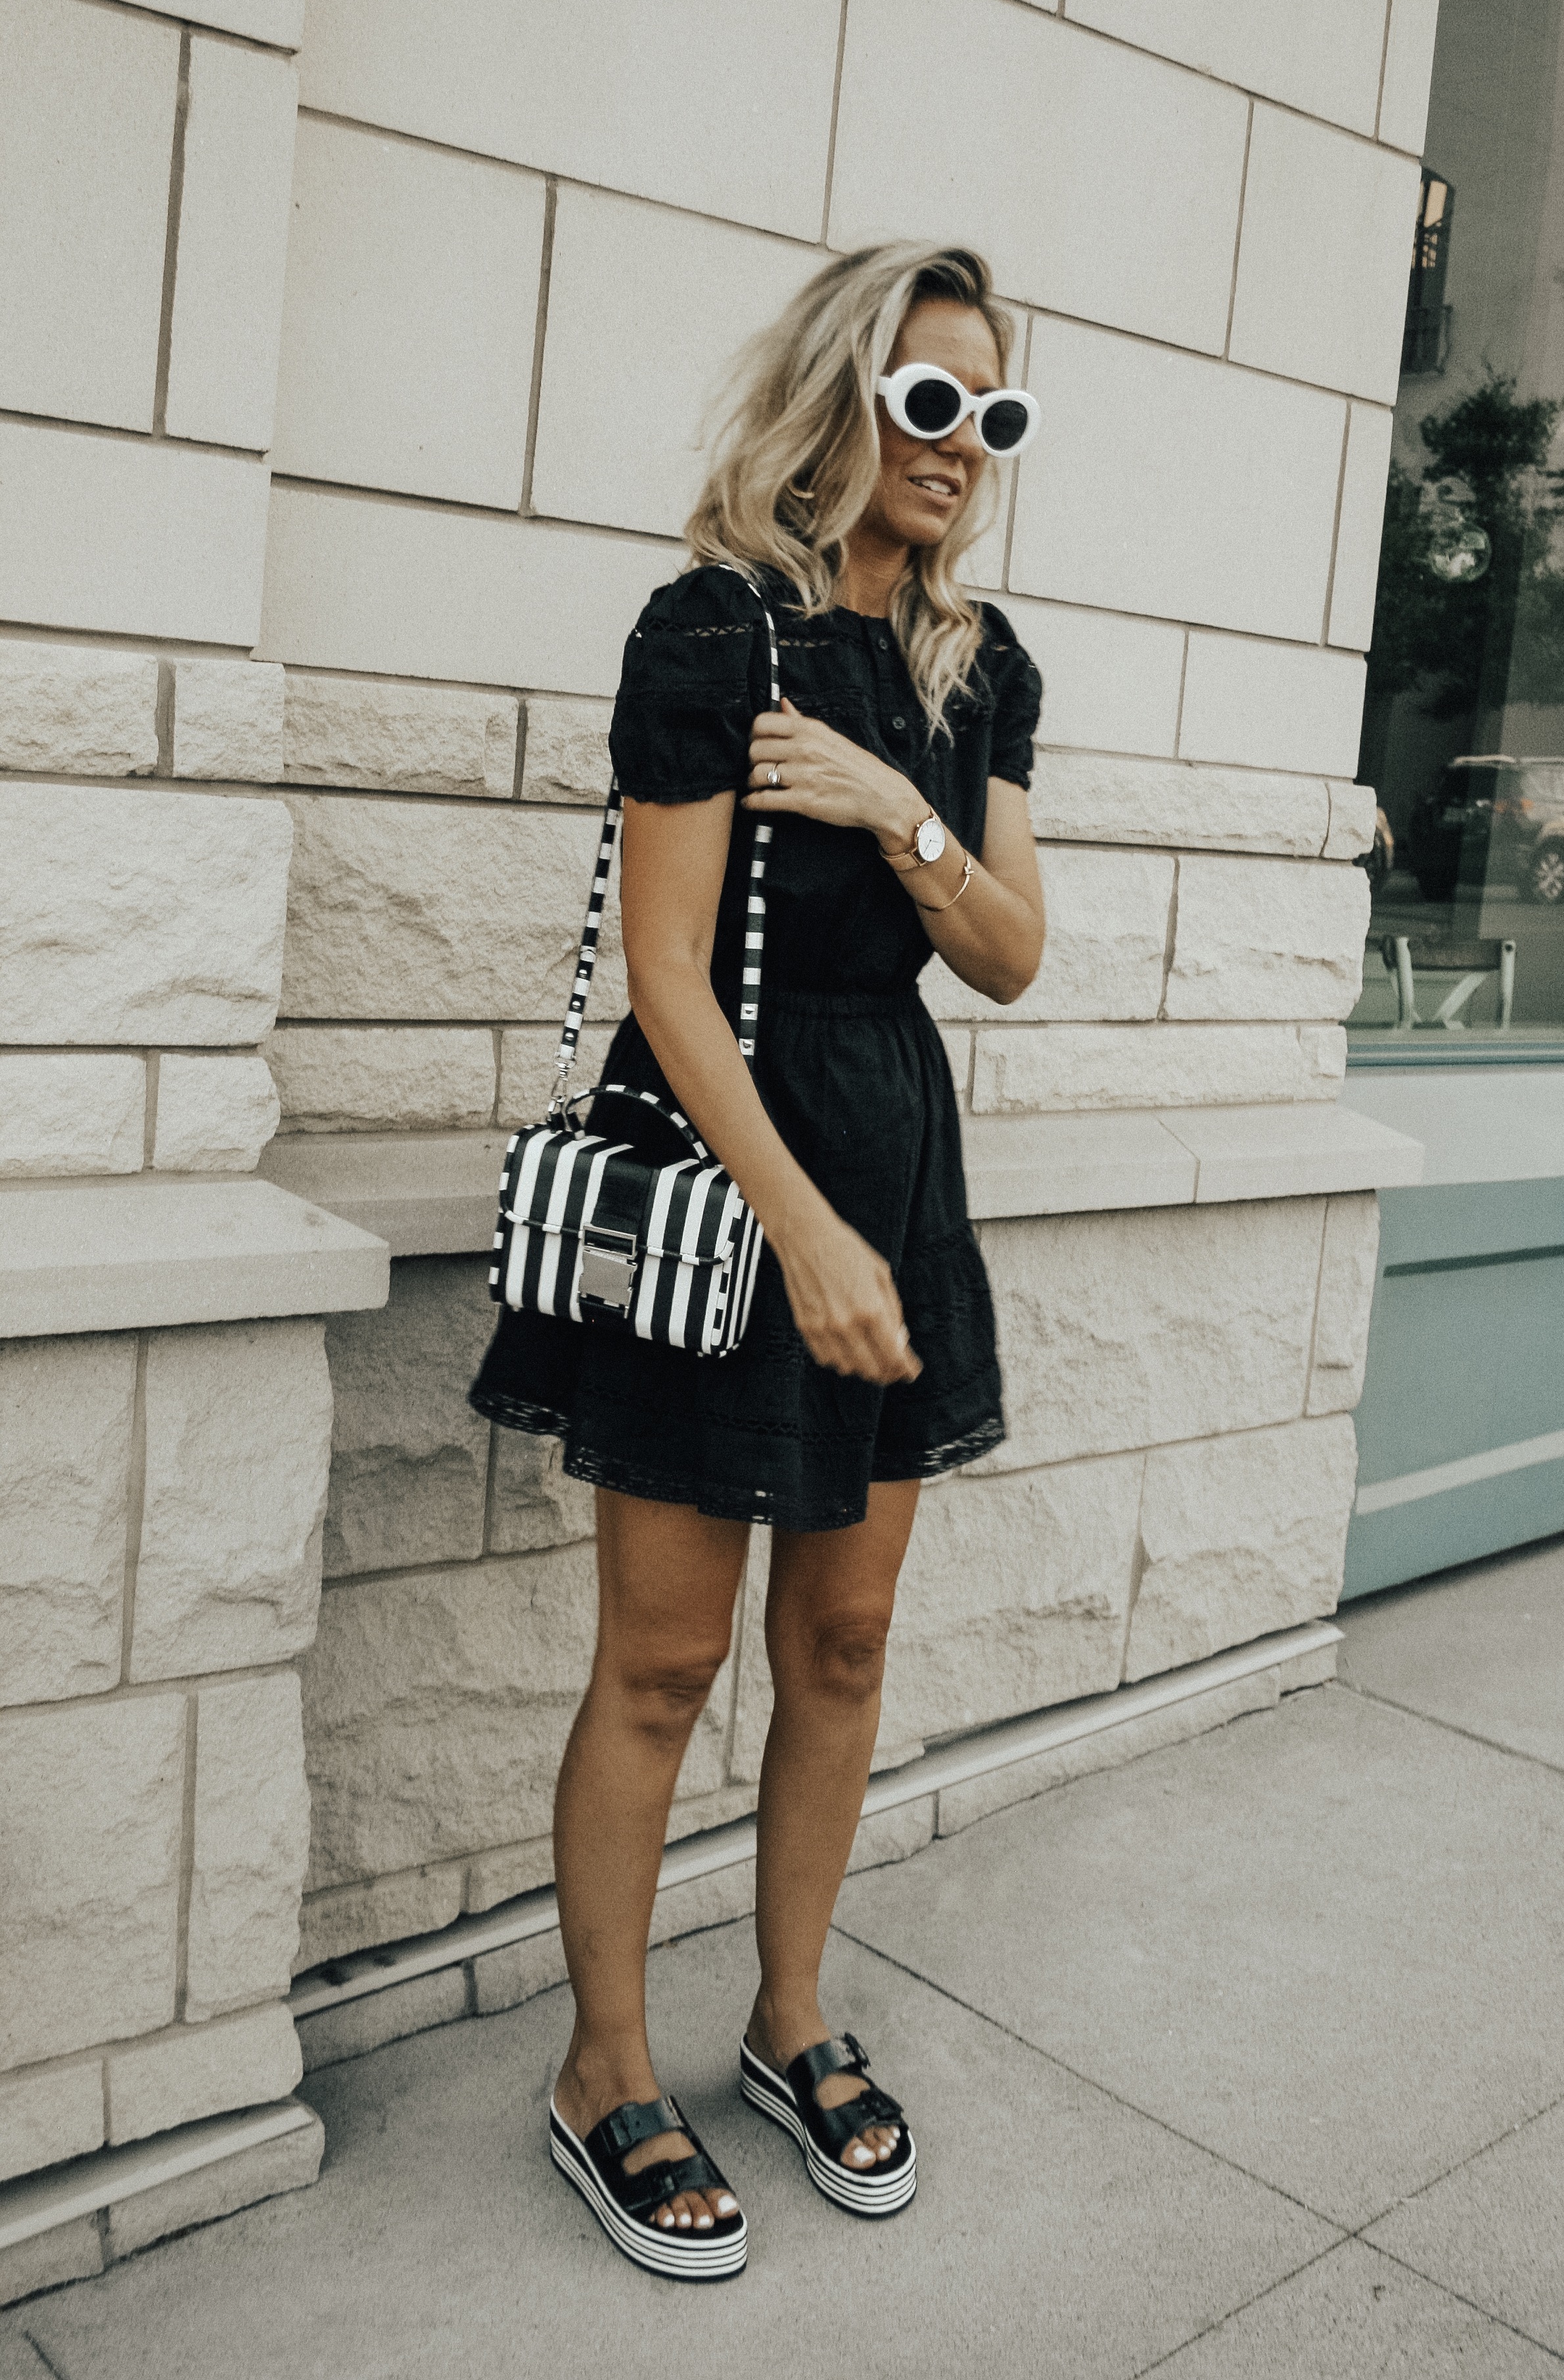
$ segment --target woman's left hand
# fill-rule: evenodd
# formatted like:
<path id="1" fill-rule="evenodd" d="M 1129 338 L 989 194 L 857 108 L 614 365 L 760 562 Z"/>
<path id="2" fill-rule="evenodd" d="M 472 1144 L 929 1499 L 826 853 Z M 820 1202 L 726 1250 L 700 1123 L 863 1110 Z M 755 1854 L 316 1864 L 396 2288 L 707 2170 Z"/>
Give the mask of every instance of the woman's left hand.
<path id="1" fill-rule="evenodd" d="M 755 813 L 794 812 L 836 826 L 866 829 L 875 834 L 887 853 L 904 853 L 927 808 L 908 779 L 855 742 L 822 722 L 802 715 L 784 696 L 781 710 L 760 714 L 754 720 L 749 753 L 752 765 L 743 807 Z"/>

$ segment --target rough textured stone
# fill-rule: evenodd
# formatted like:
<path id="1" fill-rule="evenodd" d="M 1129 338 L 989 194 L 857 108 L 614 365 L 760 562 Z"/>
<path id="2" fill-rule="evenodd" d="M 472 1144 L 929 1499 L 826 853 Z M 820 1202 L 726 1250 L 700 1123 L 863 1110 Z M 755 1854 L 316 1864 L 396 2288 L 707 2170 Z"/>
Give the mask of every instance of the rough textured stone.
<path id="1" fill-rule="evenodd" d="M 430 1973 L 346 2001 L 299 2020 L 297 2027 L 306 2072 L 370 2052 L 390 2042 L 464 2018 L 467 2013 L 466 1975 L 462 1968 L 455 1967 Z"/>
<path id="2" fill-rule="evenodd" d="M 0 766 L 7 770 L 109 776 L 145 775 L 155 768 L 159 751 L 155 720 L 159 665 L 152 655 L 0 640 Z"/>
<path id="3" fill-rule="evenodd" d="M 1340 1026 L 1158 1024 L 1100 1026 L 1060 1025 L 981 1030 L 976 1036 L 971 1106 L 975 1114 L 1037 1113 L 1332 1099 L 1345 1072 L 1345 1032 Z"/>
<path id="4" fill-rule="evenodd" d="M 567 1980 L 563 1943 L 557 1927 L 473 1960 L 475 2012 L 484 2016 L 519 2004 Z"/>
<path id="5" fill-rule="evenodd" d="M 0 1343 L 0 1624 L 5 1648 L 0 1666 L 0 1704 L 31 1703 L 102 1692 L 119 1681 L 136 1342 L 131 1336 L 109 1335 Z"/>
<path id="6" fill-rule="evenodd" d="M 1319 778 L 1197 766 L 1185 762 L 1050 750 L 1039 753 L 1028 802 L 1034 832 L 1041 839 L 1194 847 L 1315 856 L 1320 854 L 1328 833 L 1330 804 L 1326 786 Z"/>
<path id="7" fill-rule="evenodd" d="M 1372 848 L 1376 824 L 1376 795 L 1373 787 L 1331 780 L 1328 788 L 1330 798 L 1330 827 L 1322 856 L 1330 859 L 1353 859 Z"/>
<path id="8" fill-rule="evenodd" d="M 294 795 L 297 844 L 290 877 L 284 1005 L 288 1016 L 559 1019 L 567 1004 L 599 838 L 592 820 L 518 809 Z M 625 992 L 616 892 L 611 894 L 594 984 L 593 1013 L 598 1019 L 624 1013 Z M 519 932 L 502 924 L 523 920 Z"/>
<path id="9" fill-rule="evenodd" d="M 594 1534 L 596 1522 L 594 1489 L 563 1472 L 561 1441 L 497 1427 L 489 1526 L 489 1550 L 501 1553 L 520 1552 L 587 1539 Z"/>
<path id="10" fill-rule="evenodd" d="M 484 1028 L 345 1026 L 279 1026 L 269 1038 L 262 1050 L 279 1093 L 283 1131 L 321 1132 L 407 1130 L 449 1131 L 482 1127 L 493 1111 L 495 1083 L 494 1036 Z"/>
<path id="11" fill-rule="evenodd" d="M 601 808 L 612 774 L 608 737 L 612 704 L 588 698 L 534 696 L 527 700 L 520 793 L 523 801 L 564 803 Z"/>
<path id="12" fill-rule="evenodd" d="M 297 1946 L 299 1898 L 309 1840 L 309 1803 L 305 1775 L 298 1679 L 288 1672 L 206 1688 L 198 1699 L 193 1862 L 189 1895 L 186 2020 L 191 2023 L 287 1991 Z"/>
<path id="13" fill-rule="evenodd" d="M 1051 1018 L 1080 1019 L 1154 1018 L 1160 1003 L 1174 862 L 1170 856 L 1131 851 L 1105 852 L 1053 844 L 1039 853 L 1048 914 L 1048 934 L 1041 968 L 1032 986 L 1004 1013 L 1016 1019 Z M 937 1019 L 990 1019 L 995 1005 L 965 985 L 938 958 L 921 978 L 925 1000 Z"/>
<path id="14" fill-rule="evenodd" d="M 497 1123 L 508 1128 L 542 1120 L 556 1080 L 555 1062 L 561 1029 L 558 1024 L 508 1027 L 502 1035 Z M 587 1024 L 580 1036 L 576 1066 L 570 1078 L 572 1087 L 589 1087 L 600 1077 L 615 1027 L 611 1024 Z"/>
<path id="15" fill-rule="evenodd" d="M 0 2182 L 98 2149 L 104 2138 L 104 2109 L 102 2062 L 96 2058 L 0 2080 Z"/>
<path id="16" fill-rule="evenodd" d="M 1141 1524 L 1146 1562 L 1131 1621 L 1126 1675 L 1130 1680 L 1156 1674 L 1332 1610 L 1337 1603 L 1356 1473 L 1355 1441 L 1351 1418 L 1340 1415 L 1154 1451 L 1148 1457 Z"/>
<path id="17" fill-rule="evenodd" d="M 175 776 L 185 779 L 223 780 L 271 784 L 283 779 L 284 671 L 279 663 L 203 660 L 175 662 L 173 760 Z"/>
<path id="18" fill-rule="evenodd" d="M 648 1942 L 655 1946 L 746 1917 L 756 1906 L 756 1872 L 753 1861 L 745 1861 L 663 1888 L 655 1899 Z"/>
<path id="19" fill-rule="evenodd" d="M 309 1888 L 317 1889 L 526 1840 L 548 1830 L 558 1763 L 589 1668 L 597 1616 L 593 1548 L 582 1545 L 333 1589 L 323 1599 L 318 1638 L 303 1666 L 314 1828 Z M 696 1729 L 681 1787 L 688 1794 L 722 1784 L 732 1672 L 725 1669 Z"/>
<path id="20" fill-rule="evenodd" d="M 143 1162 L 146 1067 L 140 1057 L 108 1055 L 13 1055 L 0 1056 L 0 1178 L 134 1172 Z"/>
<path id="21" fill-rule="evenodd" d="M 467 1863 L 463 1906 L 469 1912 L 483 1912 L 506 1900 L 549 1885 L 553 1881 L 553 1854 L 552 1836 L 546 1833 L 521 1843 L 503 1846 L 481 1852 Z"/>
<path id="22" fill-rule="evenodd" d="M 333 1316 L 325 1328 L 333 1400 L 332 1471 L 325 1526 L 324 1570 L 329 1576 L 472 1558 L 482 1552 L 491 1426 L 467 1404 L 466 1394 L 492 1331 L 495 1308 L 488 1293 L 485 1259 L 430 1257 L 401 1260 L 392 1267 L 390 1301 L 382 1309 Z"/>
<path id="23" fill-rule="evenodd" d="M 265 1061 L 258 1055 L 190 1056 L 176 1052 L 164 1054 L 160 1062 L 152 1163 L 164 1171 L 236 1172 L 252 1171 L 280 1122 L 280 1101 Z"/>
<path id="24" fill-rule="evenodd" d="M 12 2303 L 38 2292 L 76 2279 L 95 2276 L 103 2270 L 103 2252 L 96 2216 L 89 2214 L 0 2251 L 0 2305 Z"/>
<path id="25" fill-rule="evenodd" d="M 227 2018 L 183 2026 L 147 2044 L 111 2051 L 105 2061 L 108 2137 L 112 2144 L 135 2140 L 227 2110 L 270 2103 L 289 2095 L 302 2076 L 302 2064 L 293 2021 L 281 2000 Z"/>
<path id="26" fill-rule="evenodd" d="M 6 1813 L 0 1874 L 6 1921 L 0 1931 L 0 2070 L 159 2028 L 173 2020 L 186 1709 L 183 1695 L 164 1694 L 55 1712 L 18 1714 L 0 1722 L 0 1808 Z"/>
<path id="27" fill-rule="evenodd" d="M 937 1798 L 931 1795 L 861 1819 L 847 1866 L 849 1874 L 906 1859 L 927 1846 L 934 1838 Z"/>
<path id="28" fill-rule="evenodd" d="M 975 1037 L 964 1031 L 946 1027 L 940 1029 L 940 1038 L 950 1069 L 959 1108 L 965 1111 L 969 1109 Z"/>
<path id="29" fill-rule="evenodd" d="M 314 2116 L 309 2123 L 115 2204 L 107 2212 L 108 2248 L 112 2258 L 129 2255 L 159 2240 L 223 2216 L 282 2192 L 308 2186 L 317 2179 L 324 2147 L 324 2128 Z"/>
<path id="30" fill-rule="evenodd" d="M 980 1237 L 995 1299 L 1011 1439 L 980 1467 L 1012 1468 L 1290 1419 L 1302 1411 L 1323 1220 L 1319 1198 L 1017 1220 L 982 1224 Z"/>
<path id="31" fill-rule="evenodd" d="M 1346 1016 L 1359 997 L 1371 896 L 1366 876 L 1355 868 L 1212 856 L 1182 859 L 1180 864 L 1176 932 L 1165 1008 L 1170 1017 L 1338 1018 Z"/>
<path id="32" fill-rule="evenodd" d="M 981 1818 L 1088 1774 L 1121 1765 L 1167 1745 L 1181 1742 L 1253 1711 L 1273 1707 L 1279 1699 L 1279 1672 L 1270 1669 L 1159 1710 L 1145 1714 L 942 1790 L 939 1797 L 938 1833 L 942 1837 L 955 1834 Z"/>
<path id="33" fill-rule="evenodd" d="M 514 792 L 518 712 L 515 696 L 379 681 L 287 674 L 285 770 L 287 783 L 394 791 L 509 798 Z"/>
<path id="34" fill-rule="evenodd" d="M 1328 1203 L 1307 1411 L 1312 1415 L 1352 1411 L 1360 1400 L 1364 1381 L 1370 1316 L 1376 1275 L 1379 1232 L 1378 1201 L 1373 1193 L 1331 1198 Z"/>
<path id="35" fill-rule="evenodd" d="M 0 841 L 6 852 L 9 901 L 0 929 L 0 1009 L 13 1044 L 167 1040 L 191 1045 L 255 1043 L 271 1026 L 276 1013 L 292 829 L 277 802 L 142 790 L 116 792 L 9 784 L 0 787 Z"/>
<path id="36" fill-rule="evenodd" d="M 463 1869 L 459 1864 L 414 1870 L 308 1896 L 301 1909 L 299 1947 L 294 1963 L 296 1974 L 358 1949 L 443 1929 L 462 1912 Z"/>
<path id="37" fill-rule="evenodd" d="M 136 1681 L 285 1660 L 310 1642 L 318 1600 L 332 1414 L 331 1388 L 318 1320 L 203 1326 L 152 1334 L 146 1369 L 146 1487 L 135 1600 L 130 1673 Z"/>

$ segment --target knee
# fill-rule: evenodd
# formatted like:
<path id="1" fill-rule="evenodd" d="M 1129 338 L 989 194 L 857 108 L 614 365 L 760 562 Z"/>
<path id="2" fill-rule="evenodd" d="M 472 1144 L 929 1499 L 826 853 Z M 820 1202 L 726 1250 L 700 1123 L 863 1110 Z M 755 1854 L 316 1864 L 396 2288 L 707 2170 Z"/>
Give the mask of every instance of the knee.
<path id="1" fill-rule="evenodd" d="M 616 1665 L 618 1692 L 635 1730 L 661 1743 L 682 1746 L 708 1697 L 726 1653 L 725 1645 L 649 1650 L 623 1657 Z"/>
<path id="2" fill-rule="evenodd" d="M 883 1675 L 888 1622 L 875 1614 L 840 1616 L 815 1623 L 806 1633 L 805 1666 L 808 1682 L 815 1693 L 848 1705 L 862 1705 L 879 1694 Z"/>

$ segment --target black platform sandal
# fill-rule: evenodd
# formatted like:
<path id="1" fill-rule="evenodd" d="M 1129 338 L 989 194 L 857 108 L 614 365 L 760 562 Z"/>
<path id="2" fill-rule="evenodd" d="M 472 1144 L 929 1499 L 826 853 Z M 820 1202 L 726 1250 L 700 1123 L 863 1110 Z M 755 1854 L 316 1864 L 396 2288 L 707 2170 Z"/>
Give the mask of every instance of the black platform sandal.
<path id="1" fill-rule="evenodd" d="M 833 2203 L 860 2216 L 879 2217 L 896 2214 L 911 2201 L 916 2187 L 915 2147 L 900 2104 L 871 2082 L 858 2096 L 830 2109 L 819 2106 L 815 2086 L 831 2073 L 867 2074 L 870 2059 L 855 2036 L 849 2034 L 806 2049 L 781 2074 L 765 2063 L 741 2036 L 741 2093 L 749 2103 L 793 2137 L 803 2151 L 810 2181 Z M 841 2163 L 843 2153 L 867 2128 L 897 2123 L 902 2133 L 889 2158 L 857 2171 Z"/>
<path id="2" fill-rule="evenodd" d="M 684 2191 L 727 2191 L 731 2187 L 705 2153 L 694 2130 L 669 2097 L 648 2103 L 625 2103 L 606 2115 L 582 2141 L 566 2124 L 551 2098 L 550 2134 L 552 2161 L 587 2204 L 613 2244 L 631 2261 L 654 2274 L 682 2281 L 715 2281 L 735 2277 L 746 2268 L 748 2229 L 742 2211 L 715 2220 L 706 2231 L 662 2229 L 651 2219 L 661 2206 Z M 634 2147 L 662 2132 L 682 2132 L 695 2144 L 692 2156 L 656 2161 L 631 2176 L 624 2173 L 622 2159 Z"/>

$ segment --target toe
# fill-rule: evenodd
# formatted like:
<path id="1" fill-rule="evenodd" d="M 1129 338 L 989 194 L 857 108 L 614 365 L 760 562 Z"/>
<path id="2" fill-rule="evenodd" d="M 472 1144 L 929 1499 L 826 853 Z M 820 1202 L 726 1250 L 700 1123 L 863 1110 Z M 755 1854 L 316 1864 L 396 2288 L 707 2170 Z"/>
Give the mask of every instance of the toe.
<path id="1" fill-rule="evenodd" d="M 859 2135 L 850 2142 L 843 2152 L 842 2162 L 852 2169 L 864 2170 L 871 2167 L 876 2161 L 875 2152 L 867 2136 Z"/>

